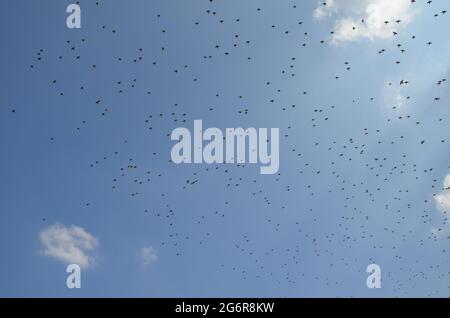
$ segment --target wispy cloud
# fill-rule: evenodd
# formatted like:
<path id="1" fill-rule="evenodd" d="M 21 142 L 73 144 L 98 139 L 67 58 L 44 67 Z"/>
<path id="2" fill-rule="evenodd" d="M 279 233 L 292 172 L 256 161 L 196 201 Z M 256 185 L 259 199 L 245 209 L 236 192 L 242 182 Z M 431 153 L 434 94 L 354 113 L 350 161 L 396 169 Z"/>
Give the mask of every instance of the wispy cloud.
<path id="1" fill-rule="evenodd" d="M 328 0 L 324 2 L 320 1 L 313 14 L 316 20 L 334 17 L 335 19 L 334 33 L 332 39 L 332 43 L 336 45 L 349 42 L 354 42 L 363 39 L 367 39 L 374 40 L 379 38 L 383 39 L 388 38 L 393 36 L 393 32 L 397 32 L 409 24 L 414 18 L 417 11 L 410 0 Z"/>
<path id="2" fill-rule="evenodd" d="M 319 20 L 331 15 L 336 12 L 337 8 L 335 0 L 329 0 L 325 2 L 320 2 L 317 7 L 314 11 L 314 18 Z"/>
<path id="3" fill-rule="evenodd" d="M 143 266 L 148 266 L 152 264 L 158 260 L 157 251 L 153 247 L 149 246 L 147 247 L 142 247 L 139 252 L 138 256 Z"/>
<path id="4" fill-rule="evenodd" d="M 93 264 L 93 257 L 90 253 L 96 250 L 98 246 L 98 240 L 92 235 L 82 228 L 74 225 L 67 227 L 62 224 L 57 223 L 46 228 L 40 234 L 40 240 L 44 248 L 43 254 L 65 263 L 71 263 L 79 265 L 82 268 L 87 268 Z"/>
<path id="5" fill-rule="evenodd" d="M 403 114 L 406 109 L 406 104 L 407 99 L 402 93 L 397 81 L 395 85 L 390 81 L 386 82 L 383 88 L 381 96 L 383 111 L 388 112 L 395 110 L 395 114 Z"/>

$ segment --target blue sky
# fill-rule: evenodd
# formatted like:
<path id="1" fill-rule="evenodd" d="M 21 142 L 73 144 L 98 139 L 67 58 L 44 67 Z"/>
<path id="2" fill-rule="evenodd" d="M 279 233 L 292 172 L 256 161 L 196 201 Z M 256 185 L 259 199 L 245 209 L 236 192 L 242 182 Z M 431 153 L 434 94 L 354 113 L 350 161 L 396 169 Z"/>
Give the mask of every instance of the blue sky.
<path id="1" fill-rule="evenodd" d="M 3 152 L 0 158 L 0 296 L 39 297 L 231 297 L 380 297 L 449 296 L 448 222 L 445 216 L 450 207 L 449 180 L 443 181 L 450 172 L 448 140 L 450 43 L 445 38 L 450 25 L 447 1 L 401 0 L 327 1 L 327 6 L 315 1 L 116 1 L 80 1 L 82 29 L 66 28 L 68 1 L 2 1 L 1 5 L 0 140 Z M 171 131 L 179 126 L 193 129 L 194 119 L 202 119 L 204 127 L 259 127 L 280 129 L 280 169 L 277 175 L 259 175 L 259 165 L 176 165 L 170 162 Z M 69 290 L 66 286 L 66 265 L 72 261 L 83 261 L 81 290 Z M 366 288 L 366 267 L 373 262 L 382 267 L 382 289 Z"/>

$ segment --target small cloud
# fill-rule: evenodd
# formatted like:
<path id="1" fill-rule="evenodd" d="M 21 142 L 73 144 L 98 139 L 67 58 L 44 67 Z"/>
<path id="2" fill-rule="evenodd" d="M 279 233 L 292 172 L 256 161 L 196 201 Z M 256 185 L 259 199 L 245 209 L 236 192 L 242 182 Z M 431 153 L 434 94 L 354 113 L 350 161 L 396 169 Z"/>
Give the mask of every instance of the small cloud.
<path id="1" fill-rule="evenodd" d="M 444 234 L 444 230 L 441 228 L 432 228 L 430 232 L 431 232 L 431 234 L 434 238 L 438 238 Z"/>
<path id="2" fill-rule="evenodd" d="M 401 90 L 398 85 L 391 85 L 391 81 L 386 83 L 383 89 L 381 97 L 382 101 L 382 105 L 387 111 L 391 111 L 394 109 L 397 114 L 403 113 L 406 109 L 407 103 L 406 104 L 407 98 L 401 94 Z"/>
<path id="3" fill-rule="evenodd" d="M 74 225 L 67 227 L 62 224 L 57 223 L 48 227 L 41 232 L 39 238 L 44 247 L 43 254 L 65 263 L 76 264 L 83 268 L 87 268 L 93 264 L 93 256 L 88 254 L 88 253 L 96 250 L 98 246 L 98 240 L 92 235 L 82 228 Z"/>
<path id="4" fill-rule="evenodd" d="M 148 266 L 157 261 L 158 260 L 157 251 L 153 247 L 149 246 L 147 247 L 142 247 L 139 252 L 138 256 L 143 266 Z"/>
<path id="5" fill-rule="evenodd" d="M 320 1 L 317 7 L 314 11 L 313 17 L 318 20 L 325 18 L 327 16 L 331 16 L 336 10 L 337 9 L 335 0 L 329 0 L 326 2 Z"/>
<path id="6" fill-rule="evenodd" d="M 443 186 L 443 190 L 438 194 L 434 197 L 438 209 L 445 214 L 447 214 L 450 210 L 450 174 L 448 174 L 444 179 Z"/>

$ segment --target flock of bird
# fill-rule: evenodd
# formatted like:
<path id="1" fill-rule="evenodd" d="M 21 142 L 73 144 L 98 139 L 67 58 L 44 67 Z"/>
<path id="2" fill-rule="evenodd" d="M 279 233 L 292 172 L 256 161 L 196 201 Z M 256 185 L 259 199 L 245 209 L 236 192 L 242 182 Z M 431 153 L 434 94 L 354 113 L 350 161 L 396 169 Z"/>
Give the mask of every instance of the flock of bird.
<path id="1" fill-rule="evenodd" d="M 273 20 L 264 3 L 251 2 L 237 11 L 226 9 L 217 0 L 201 1 L 204 10 L 183 18 L 191 24 L 184 27 L 194 34 L 186 45 L 186 53 L 172 50 L 175 41 L 184 41 L 181 23 L 175 27 L 169 10 L 147 16 L 160 35 L 155 39 L 144 40 L 123 35 L 120 25 L 83 22 L 82 31 L 67 31 L 67 39 L 56 48 L 38 48 L 28 67 L 51 87 L 50 91 L 65 103 L 77 96 L 91 99 L 90 105 L 78 110 L 83 119 L 71 127 L 76 136 L 85 130 L 106 129 L 115 148 L 106 152 L 102 146 L 86 165 L 87 174 L 100 171 L 109 178 L 98 182 L 111 194 L 81 202 L 80 207 L 95 213 L 99 201 L 117 197 L 129 203 L 129 210 L 123 213 L 123 218 L 144 218 L 163 233 L 153 246 L 162 253 L 184 260 L 200 257 L 204 265 L 222 277 L 233 277 L 241 290 L 256 283 L 270 295 L 272 290 L 284 290 L 286 295 L 309 295 L 311 286 L 327 295 L 353 295 L 349 288 L 353 281 L 364 290 L 367 264 L 382 263 L 384 292 L 394 296 L 410 296 L 423 289 L 424 296 L 450 294 L 449 257 L 446 250 L 448 221 L 446 213 L 439 213 L 433 197 L 442 191 L 443 171 L 450 168 L 450 162 L 444 158 L 435 161 L 432 167 L 424 157 L 433 149 L 440 155 L 448 148 L 448 79 L 441 77 L 432 79 L 434 97 L 416 100 L 415 80 L 409 71 L 398 80 L 388 80 L 385 89 L 403 93 L 391 104 L 378 97 L 379 88 L 371 79 L 369 66 L 360 58 L 349 58 L 317 75 L 307 73 L 305 57 L 339 50 L 330 43 L 334 30 L 323 33 L 307 28 L 312 13 L 299 9 L 304 4 L 280 1 L 277 6 L 300 17 L 289 30 L 283 26 L 287 21 Z M 214 118 L 228 118 L 229 127 L 262 123 L 267 127 L 280 127 L 280 172 L 273 176 L 260 176 L 250 164 L 176 166 L 170 162 L 170 132 L 177 127 L 189 127 L 202 116 L 215 126 Z M 394 69 L 415 56 L 413 48 L 432 49 L 439 39 L 410 34 L 399 17 L 384 23 L 400 26 L 390 38 L 372 42 L 373 51 L 368 59 Z M 411 0 L 410 6 L 421 6 L 422 16 L 433 15 L 436 29 L 448 15 L 446 9 L 435 7 L 432 1 Z M 75 64 L 83 75 L 69 81 L 64 75 L 48 78 L 49 70 Z M 243 82 L 240 89 L 217 78 L 248 70 L 255 74 L 243 74 L 242 78 L 253 78 L 252 83 Z M 253 19 L 266 26 L 257 38 L 249 38 L 245 22 Z M 295 43 L 275 49 L 267 37 L 289 37 Z M 364 116 L 368 109 L 374 110 L 380 104 L 384 104 L 382 122 Z M 415 103 L 431 105 L 431 115 L 407 105 Z M 102 42 L 113 53 L 106 55 L 91 53 Z M 64 143 L 57 131 L 42 143 Z M 98 0 L 90 10 L 102 11 L 108 2 Z M 116 54 L 120 42 L 136 44 Z M 10 116 L 17 116 L 25 110 L 16 105 Z M 366 67 L 365 79 L 351 77 Z M 94 80 L 103 89 L 96 91 L 91 88 Z M 43 222 L 50 222 L 46 216 L 41 216 Z M 258 71 L 267 67 L 271 72 Z M 438 286 L 430 282 L 445 282 Z"/>

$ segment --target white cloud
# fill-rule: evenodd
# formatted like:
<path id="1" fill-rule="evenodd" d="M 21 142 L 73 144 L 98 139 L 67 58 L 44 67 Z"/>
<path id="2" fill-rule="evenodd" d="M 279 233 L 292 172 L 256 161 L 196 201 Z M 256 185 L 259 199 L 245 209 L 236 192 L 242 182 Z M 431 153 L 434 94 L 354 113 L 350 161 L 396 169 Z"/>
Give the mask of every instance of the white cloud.
<path id="1" fill-rule="evenodd" d="M 407 98 L 402 95 L 400 86 L 397 84 L 401 81 L 399 80 L 392 81 L 386 82 L 382 91 L 381 98 L 383 111 L 388 112 L 388 113 L 393 111 L 398 115 L 402 114 L 406 111 L 407 107 L 407 102 L 406 104 Z M 395 107 L 395 111 L 394 111 L 393 107 Z"/>
<path id="2" fill-rule="evenodd" d="M 332 43 L 336 45 L 348 42 L 352 42 L 364 39 L 374 40 L 379 38 L 383 39 L 388 38 L 393 36 L 393 31 L 397 32 L 409 24 L 413 19 L 416 13 L 414 6 L 409 0 L 328 0 L 324 6 L 321 0 L 313 14 L 315 19 L 320 20 L 327 17 L 336 16 Z M 398 24 L 396 20 L 402 20 Z M 388 25 L 384 21 L 389 21 Z"/>
<path id="3" fill-rule="evenodd" d="M 52 257 L 62 262 L 67 263 L 76 264 L 83 268 L 87 268 L 93 264 L 93 256 L 88 254 L 98 248 L 98 240 L 82 228 L 77 226 L 73 226 L 67 227 L 59 223 L 49 226 L 40 233 L 40 240 L 44 247 L 43 251 L 44 255 Z"/>
<path id="4" fill-rule="evenodd" d="M 448 174 L 445 178 L 443 184 L 443 188 L 442 192 L 441 192 L 434 197 L 436 203 L 439 210 L 445 213 L 450 212 L 450 174 Z"/>
<path id="5" fill-rule="evenodd" d="M 315 19 L 322 19 L 326 17 L 326 16 L 330 16 L 334 13 L 335 13 L 337 8 L 335 0 L 329 0 L 325 2 L 322 2 L 324 1 L 319 2 L 318 7 L 314 10 L 314 14 L 313 14 Z"/>
<path id="6" fill-rule="evenodd" d="M 158 259 L 157 252 L 153 247 L 149 246 L 147 247 L 142 247 L 139 252 L 138 256 L 140 260 L 144 266 L 147 266 L 157 261 Z"/>

